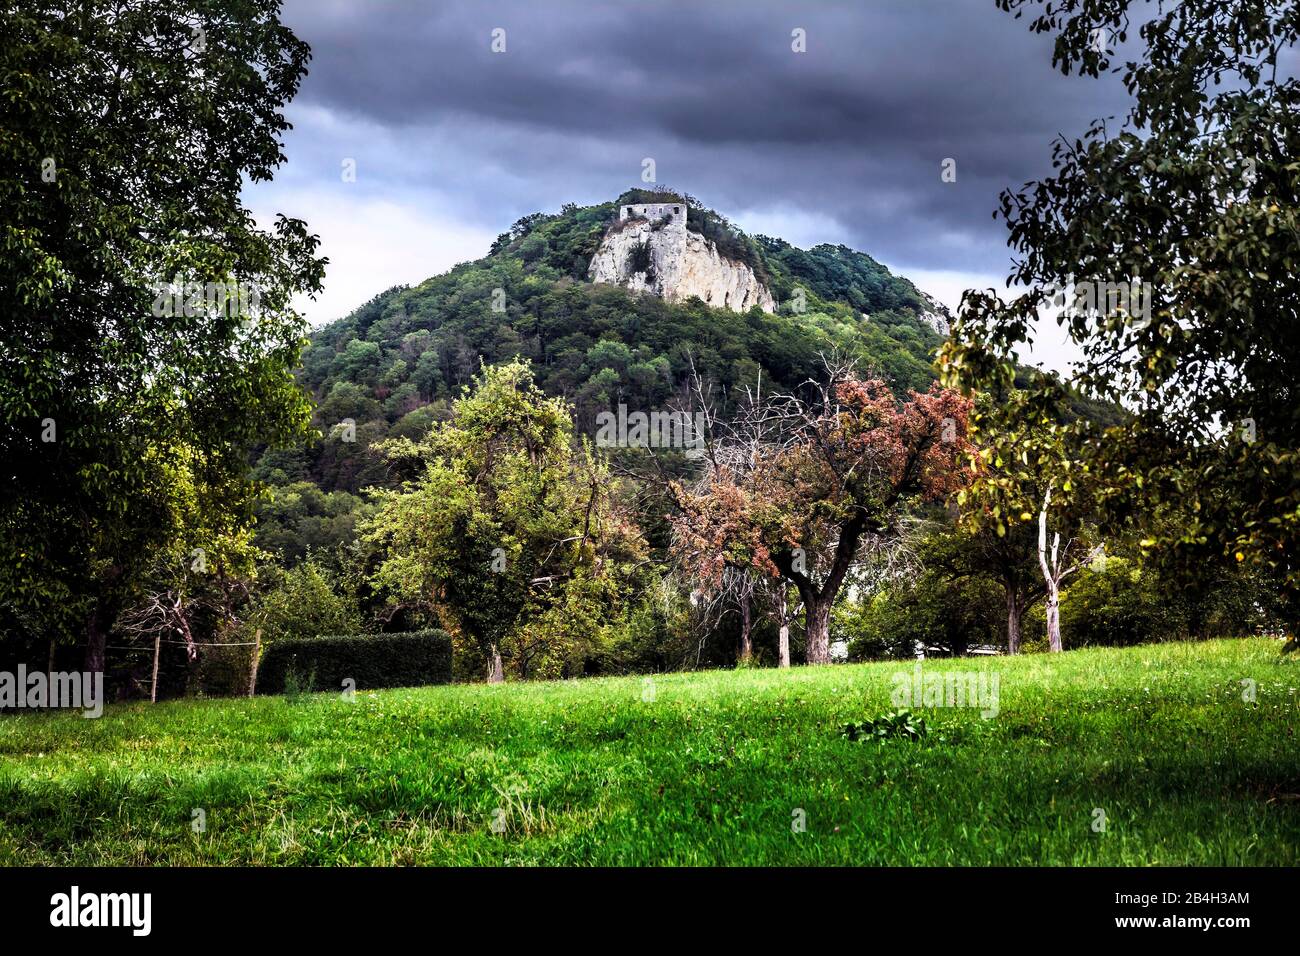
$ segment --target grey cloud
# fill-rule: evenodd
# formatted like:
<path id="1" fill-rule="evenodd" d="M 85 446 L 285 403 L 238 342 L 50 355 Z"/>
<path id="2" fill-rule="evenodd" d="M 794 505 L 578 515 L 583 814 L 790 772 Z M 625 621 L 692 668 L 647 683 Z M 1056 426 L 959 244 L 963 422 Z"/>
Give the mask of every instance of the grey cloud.
<path id="1" fill-rule="evenodd" d="M 1050 68 L 1050 44 L 984 0 L 838 3 L 607 3 L 551 2 L 325 3 L 305 1 L 288 4 L 285 19 L 314 49 L 300 104 L 383 129 L 386 142 L 426 151 L 427 163 L 395 162 L 387 188 L 447 188 L 479 223 L 500 230 L 524 212 L 607 198 L 638 181 L 642 156 L 655 157 L 660 181 L 685 190 L 725 212 L 781 204 L 836 220 L 857 247 L 888 261 L 915 268 L 1002 271 L 1007 260 L 1003 227 L 989 218 L 1000 189 L 1046 172 L 1052 135 L 1080 131 L 1090 118 L 1116 112 L 1123 102 L 1118 83 L 1061 77 Z M 290 143 L 291 162 L 307 161 L 330 144 L 306 136 Z M 958 183 L 940 182 L 940 162 L 948 156 L 958 160 Z M 507 30 L 507 53 L 494 55 L 488 46 L 495 26 Z M 806 29 L 808 53 L 790 51 L 790 30 Z M 321 168 L 338 168 L 330 153 Z"/>

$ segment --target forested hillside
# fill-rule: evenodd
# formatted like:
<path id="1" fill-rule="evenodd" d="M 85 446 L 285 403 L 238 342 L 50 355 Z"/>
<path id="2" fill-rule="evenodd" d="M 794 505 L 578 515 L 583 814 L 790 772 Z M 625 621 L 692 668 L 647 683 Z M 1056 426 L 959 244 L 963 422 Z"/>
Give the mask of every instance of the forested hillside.
<path id="1" fill-rule="evenodd" d="M 779 239 L 747 236 L 719 215 L 689 198 L 689 228 L 713 240 L 728 257 L 750 264 L 780 302 L 777 314 L 711 308 L 696 300 L 680 304 L 586 281 L 587 265 L 622 204 L 678 195 L 632 189 L 609 203 L 523 217 L 494 243 L 489 255 L 412 286 L 385 290 L 350 315 L 314 331 L 300 377 L 317 402 L 315 424 L 324 437 L 310 446 L 268 453 L 258 464 L 257 476 L 282 490 L 263 508 L 257 541 L 292 561 L 310 547 L 329 547 L 351 539 L 361 490 L 388 477 L 370 445 L 388 436 L 420 437 L 480 368 L 521 356 L 531 360 L 542 390 L 573 402 L 577 429 L 590 434 L 597 413 L 625 403 L 630 409 L 660 409 L 684 385 L 692 363 L 725 405 L 745 385 L 791 388 L 817 372 L 820 354 L 839 351 L 901 390 L 927 388 L 940 336 L 920 317 L 932 307 L 915 287 L 865 254 L 829 244 L 802 251 Z"/>
<path id="2" fill-rule="evenodd" d="M 684 193 L 633 189 L 606 203 L 524 216 L 494 242 L 488 255 L 411 287 L 391 287 L 343 318 L 314 331 L 299 376 L 316 401 L 315 423 L 323 438 L 309 445 L 265 454 L 255 475 L 278 490 L 261 508 L 257 543 L 293 562 L 311 548 L 330 548 L 352 541 L 363 488 L 388 483 L 389 475 L 371 446 L 386 437 L 419 438 L 481 367 L 524 357 L 532 363 L 539 387 L 572 403 L 579 432 L 592 434 L 597 413 L 625 404 L 630 409 L 661 409 L 685 386 L 692 364 L 725 409 L 746 386 L 788 390 L 818 373 L 822 354 L 849 356 L 863 372 L 877 374 L 899 393 L 926 388 L 935 378 L 933 358 L 942 338 L 923 317 L 939 308 L 908 281 L 866 255 L 838 244 L 799 249 L 780 239 L 749 235 Z M 712 308 L 695 299 L 679 304 L 586 280 L 588 264 L 623 203 L 675 200 L 688 204 L 688 228 L 712 240 L 725 255 L 752 267 L 780 303 L 776 314 Z M 1080 411 L 1105 416 L 1103 408 L 1080 402 Z"/>

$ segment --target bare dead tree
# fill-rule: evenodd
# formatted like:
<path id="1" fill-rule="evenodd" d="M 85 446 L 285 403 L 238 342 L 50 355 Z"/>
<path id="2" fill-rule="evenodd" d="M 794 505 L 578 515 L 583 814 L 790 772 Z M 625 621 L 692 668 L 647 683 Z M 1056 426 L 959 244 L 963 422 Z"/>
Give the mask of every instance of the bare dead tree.
<path id="1" fill-rule="evenodd" d="M 732 567 L 725 568 L 720 582 L 713 582 L 702 577 L 686 561 L 678 565 L 678 574 L 691 590 L 691 601 L 698 625 L 702 630 L 701 645 L 708 635 L 718 628 L 727 616 L 734 613 L 740 617 L 740 638 L 737 653 L 738 660 L 747 661 L 753 657 L 753 628 L 767 610 L 760 594 L 763 576 L 748 568 Z"/>
<path id="2" fill-rule="evenodd" d="M 198 602 L 193 600 L 178 587 L 148 591 L 143 598 L 120 616 L 116 626 L 125 634 L 142 638 L 169 635 L 181 638 L 185 642 L 188 661 L 197 660 L 198 654 L 190 623 Z"/>
<path id="3" fill-rule="evenodd" d="M 234 609 L 248 596 L 248 581 L 222 574 L 214 575 L 205 588 L 198 590 L 186 576 L 170 574 L 170 567 L 160 566 L 155 573 L 154 586 L 146 590 L 142 597 L 120 615 L 115 625 L 116 629 L 129 638 L 154 641 L 154 652 L 150 697 L 156 703 L 159 662 L 162 642 L 176 638 L 184 645 L 188 663 L 194 663 L 199 658 L 199 645 L 194 636 L 194 626 L 199 613 L 210 613 L 224 631 L 239 627 L 241 622 Z"/>

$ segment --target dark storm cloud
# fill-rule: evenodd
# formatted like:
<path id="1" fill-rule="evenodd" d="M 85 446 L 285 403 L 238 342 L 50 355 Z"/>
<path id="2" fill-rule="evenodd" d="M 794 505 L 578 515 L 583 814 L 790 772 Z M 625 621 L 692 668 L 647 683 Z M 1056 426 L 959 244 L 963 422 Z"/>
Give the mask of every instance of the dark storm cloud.
<path id="1" fill-rule="evenodd" d="M 313 48 L 313 62 L 297 108 L 320 108 L 342 120 L 384 130 L 388 144 L 407 144 L 423 158 L 370 159 L 392 188 L 450 188 L 471 218 L 498 231 L 523 212 L 609 198 L 639 181 L 643 156 L 656 159 L 658 179 L 741 219 L 745 211 L 776 210 L 834 224 L 849 243 L 902 267 L 1002 272 L 1007 259 L 1003 227 L 989 218 L 1000 189 L 1046 172 L 1050 139 L 1059 132 L 1076 133 L 1093 117 L 1113 113 L 1122 103 L 1117 83 L 1062 77 L 1050 68 L 1050 43 L 984 0 L 865 0 L 856 3 L 666 2 L 547 2 L 329 3 L 289 3 L 285 19 Z M 291 161 L 299 150 L 328 152 L 330 144 L 312 138 L 291 146 Z M 939 164 L 949 156 L 957 161 L 957 183 L 942 183 Z M 807 53 L 791 52 L 791 30 L 807 32 Z M 490 51 L 493 29 L 505 29 L 506 53 Z"/>

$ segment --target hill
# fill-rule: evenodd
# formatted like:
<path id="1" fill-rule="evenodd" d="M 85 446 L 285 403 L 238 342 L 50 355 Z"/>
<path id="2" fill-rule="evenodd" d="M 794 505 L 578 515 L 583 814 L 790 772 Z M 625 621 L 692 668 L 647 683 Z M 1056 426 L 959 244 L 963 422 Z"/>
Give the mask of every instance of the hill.
<path id="1" fill-rule="evenodd" d="M 253 473 L 277 491 L 260 509 L 259 544 L 293 562 L 308 550 L 347 545 L 364 505 L 359 491 L 392 480 L 370 445 L 389 436 L 421 437 L 480 368 L 522 356 L 532 361 L 540 387 L 573 403 L 578 431 L 594 434 L 597 414 L 623 404 L 632 410 L 660 410 L 684 389 L 692 366 L 713 386 L 724 410 L 747 385 L 790 390 L 820 372 L 822 354 L 838 352 L 890 383 L 896 393 L 927 388 L 935 376 L 933 360 L 951 318 L 944 307 L 864 253 L 836 244 L 799 249 L 780 239 L 747 234 L 688 195 L 662 190 L 629 190 L 611 202 L 525 216 L 494 241 L 489 254 L 411 287 L 391 287 L 350 314 L 315 331 L 304 354 L 300 380 L 316 402 L 315 424 L 325 438 L 310 446 L 263 454 Z M 683 240 L 728 276 L 679 278 L 696 266 L 675 261 L 676 287 L 666 288 L 665 248 L 652 246 L 652 236 L 671 219 L 619 218 L 622 207 L 646 203 L 684 208 Z M 745 286 L 747 309 L 713 305 L 683 291 L 718 289 L 721 302 L 729 282 Z M 643 237 L 596 264 L 612 237 L 631 227 Z M 1098 404 L 1079 401 L 1078 413 L 1104 417 L 1111 413 Z M 592 282 L 603 275 L 623 282 Z"/>
<path id="2" fill-rule="evenodd" d="M 691 362 L 726 400 L 739 387 L 757 382 L 791 388 L 817 371 L 819 353 L 840 350 L 900 388 L 925 388 L 933 378 L 932 355 L 942 339 L 932 324 L 947 320 L 940 306 L 864 253 L 829 244 L 802 251 L 781 240 L 747 235 L 688 196 L 633 190 L 608 203 L 524 217 L 495 241 L 489 254 L 415 286 L 388 289 L 348 316 L 316 330 L 305 353 L 301 379 L 318 403 L 317 425 L 325 434 L 346 418 L 356 423 L 355 443 L 328 440 L 309 450 L 267 456 L 260 475 L 277 484 L 308 479 L 325 491 L 355 491 L 384 477 L 363 450 L 379 437 L 419 434 L 480 367 L 523 356 L 534 362 L 541 387 L 574 402 L 579 429 L 592 432 L 596 413 L 624 403 L 630 408 L 659 409 L 685 382 Z M 677 199 L 689 208 L 687 227 L 726 260 L 751 268 L 778 304 L 773 312 L 712 307 L 696 297 L 679 302 L 589 280 L 593 256 L 619 217 L 619 206 L 648 199 Z"/>
<path id="3" fill-rule="evenodd" d="M 959 708 L 925 710 L 931 733 L 921 742 L 852 743 L 840 737 L 840 725 L 888 711 L 896 673 L 910 673 L 909 662 L 776 670 L 746 670 L 519 684 L 454 686 L 340 695 L 111 705 L 102 720 L 85 720 L 78 714 L 14 716 L 0 722 L 0 863 L 29 865 L 430 864 L 1296 865 L 1300 846 L 1300 756 L 1293 744 L 1292 668 L 1270 641 L 1255 639 L 1072 651 L 1059 655 L 926 662 L 927 674 L 981 669 L 1000 677 L 997 716 Z M 1258 704 L 1243 704 L 1240 680 L 1258 680 Z M 206 810 L 206 832 L 191 832 L 194 808 Z"/>

